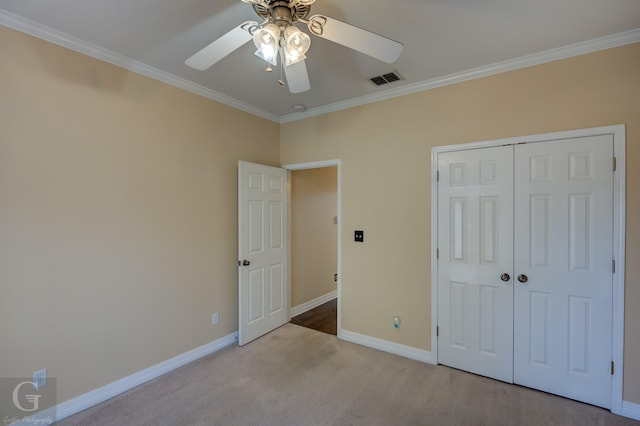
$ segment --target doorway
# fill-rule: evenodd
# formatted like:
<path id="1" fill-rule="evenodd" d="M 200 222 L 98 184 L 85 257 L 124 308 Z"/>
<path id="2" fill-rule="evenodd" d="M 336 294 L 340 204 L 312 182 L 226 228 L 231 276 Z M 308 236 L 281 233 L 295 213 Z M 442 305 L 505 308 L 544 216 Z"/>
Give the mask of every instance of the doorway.
<path id="1" fill-rule="evenodd" d="M 433 350 L 439 362 L 509 382 L 516 383 L 608 408 L 615 412 L 621 409 L 623 298 L 624 268 L 616 270 L 613 266 L 624 261 L 624 190 L 624 126 L 596 128 L 434 149 L 433 252 L 435 327 Z"/>
<path id="2" fill-rule="evenodd" d="M 282 166 L 289 170 L 290 242 L 290 314 L 292 323 L 335 335 L 340 333 L 340 302 L 339 298 L 340 256 L 340 220 L 340 161 L 334 161 Z"/>

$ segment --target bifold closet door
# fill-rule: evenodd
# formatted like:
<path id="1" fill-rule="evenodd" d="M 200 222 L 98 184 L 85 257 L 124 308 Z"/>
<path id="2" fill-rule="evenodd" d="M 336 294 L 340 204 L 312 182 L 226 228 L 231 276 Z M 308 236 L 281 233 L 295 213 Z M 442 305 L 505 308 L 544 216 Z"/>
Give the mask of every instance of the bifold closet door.
<path id="1" fill-rule="evenodd" d="M 613 141 L 611 135 L 515 145 L 515 171 L 514 321 L 514 382 L 523 385 L 607 408 L 611 406 L 612 258 L 613 198 Z"/>
<path id="2" fill-rule="evenodd" d="M 443 153 L 438 156 L 439 183 L 438 188 L 438 245 L 439 249 L 438 284 L 438 320 L 439 334 L 438 357 L 440 363 L 511 383 L 513 375 L 513 147 L 507 146 L 464 151 Z"/>

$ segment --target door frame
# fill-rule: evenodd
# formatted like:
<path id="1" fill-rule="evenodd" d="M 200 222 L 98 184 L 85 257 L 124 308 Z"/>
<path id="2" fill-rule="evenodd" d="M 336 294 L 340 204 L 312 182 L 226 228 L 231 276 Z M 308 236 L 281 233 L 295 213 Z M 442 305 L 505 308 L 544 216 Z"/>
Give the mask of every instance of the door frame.
<path id="1" fill-rule="evenodd" d="M 530 135 L 468 143 L 433 147 L 431 151 L 431 313 L 431 352 L 433 363 L 438 364 L 438 344 L 437 340 L 438 304 L 437 284 L 438 270 L 437 254 L 438 228 L 438 157 L 440 153 L 518 144 L 604 135 L 612 135 L 614 145 L 613 152 L 616 159 L 616 170 L 613 177 L 613 255 L 616 267 L 613 276 L 612 337 L 612 360 L 615 364 L 615 372 L 612 378 L 611 412 L 622 415 L 623 407 L 624 315 L 625 251 L 625 208 L 626 202 L 625 185 L 626 177 L 625 138 L 625 124 Z"/>
<path id="2" fill-rule="evenodd" d="M 342 182 L 341 159 L 334 159 L 328 160 L 312 162 L 288 164 L 280 167 L 288 171 L 288 188 L 287 192 L 289 208 L 288 223 L 288 229 L 289 247 L 291 247 L 291 171 L 333 167 L 337 167 L 337 262 L 337 318 L 337 337 L 342 338 L 341 302 L 342 276 L 341 272 L 342 268 L 342 256 L 341 231 L 342 227 L 341 212 L 342 201 L 341 192 Z M 291 277 L 291 250 L 289 250 L 289 277 Z M 291 285 L 290 278 L 288 283 L 289 299 L 290 301 Z M 291 318 L 291 306 L 289 306 L 289 318 Z"/>

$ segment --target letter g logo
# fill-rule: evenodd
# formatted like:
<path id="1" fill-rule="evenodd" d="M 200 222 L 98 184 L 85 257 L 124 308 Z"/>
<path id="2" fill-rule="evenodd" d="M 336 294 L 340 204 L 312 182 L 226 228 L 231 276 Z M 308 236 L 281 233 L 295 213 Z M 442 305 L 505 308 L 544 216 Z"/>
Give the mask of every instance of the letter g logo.
<path id="1" fill-rule="evenodd" d="M 19 398 L 19 393 L 21 388 L 26 384 L 34 386 L 34 383 L 30 381 L 23 381 L 15 387 L 12 395 L 12 399 L 15 407 L 23 411 L 28 412 L 32 412 L 38 410 L 39 406 L 39 400 L 42 395 L 35 394 L 29 395 L 24 395 L 27 401 L 32 404 L 32 408 L 26 408 L 21 405 Z"/>

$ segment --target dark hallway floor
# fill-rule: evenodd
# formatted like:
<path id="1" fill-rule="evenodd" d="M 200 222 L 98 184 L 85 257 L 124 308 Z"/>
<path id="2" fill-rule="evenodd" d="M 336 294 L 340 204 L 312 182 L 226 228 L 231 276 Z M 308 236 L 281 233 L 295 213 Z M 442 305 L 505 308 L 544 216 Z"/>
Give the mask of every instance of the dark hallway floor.
<path id="1" fill-rule="evenodd" d="M 337 335 L 337 298 L 292 318 L 290 322 L 294 324 L 319 331 L 330 334 Z"/>

